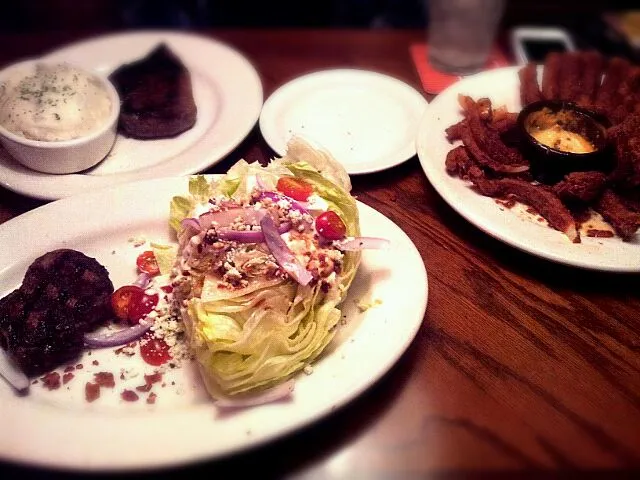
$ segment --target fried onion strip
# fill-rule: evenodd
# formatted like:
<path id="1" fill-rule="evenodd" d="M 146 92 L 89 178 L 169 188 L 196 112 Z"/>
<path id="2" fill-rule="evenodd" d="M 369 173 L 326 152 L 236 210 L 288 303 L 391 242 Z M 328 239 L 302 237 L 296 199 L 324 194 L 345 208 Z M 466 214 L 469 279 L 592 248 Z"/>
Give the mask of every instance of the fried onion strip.
<path id="1" fill-rule="evenodd" d="M 542 100 L 542 95 L 538 84 L 537 73 L 537 65 L 534 63 L 529 63 L 519 70 L 520 87 L 521 103 L 523 107 L 531 103 Z"/>
<path id="2" fill-rule="evenodd" d="M 535 209 L 542 217 L 546 219 L 550 226 L 562 232 L 574 243 L 580 243 L 580 237 L 574 219 L 569 211 L 554 193 L 543 187 L 535 185 L 523 180 L 507 178 L 497 179 L 476 178 L 472 181 L 482 195 L 500 198 L 511 196 Z"/>
<path id="3" fill-rule="evenodd" d="M 596 94 L 595 105 L 599 107 L 610 115 L 616 108 L 619 103 L 619 90 L 630 70 L 630 63 L 624 59 L 616 57 L 611 60 L 606 70 L 603 81 Z"/>
<path id="4" fill-rule="evenodd" d="M 606 189 L 594 205 L 594 209 L 613 227 L 616 232 L 623 240 L 628 241 L 632 239 L 640 226 L 640 214 L 629 210 L 622 199 L 611 189 Z"/>
<path id="5" fill-rule="evenodd" d="M 559 95 L 559 76 L 562 59 L 561 54 L 555 52 L 548 55 L 544 66 L 542 82 L 542 95 L 544 99 L 551 100 L 557 99 Z"/>
<path id="6" fill-rule="evenodd" d="M 589 51 L 582 54 L 584 63 L 582 79 L 582 91 L 577 99 L 577 103 L 584 106 L 588 106 L 593 103 L 597 89 L 600 85 L 602 78 L 602 73 L 604 66 L 604 58 L 598 51 Z"/>
<path id="7" fill-rule="evenodd" d="M 573 101 L 578 99 L 582 90 L 583 57 L 575 51 L 564 55 L 559 76 L 559 98 L 563 100 Z"/>

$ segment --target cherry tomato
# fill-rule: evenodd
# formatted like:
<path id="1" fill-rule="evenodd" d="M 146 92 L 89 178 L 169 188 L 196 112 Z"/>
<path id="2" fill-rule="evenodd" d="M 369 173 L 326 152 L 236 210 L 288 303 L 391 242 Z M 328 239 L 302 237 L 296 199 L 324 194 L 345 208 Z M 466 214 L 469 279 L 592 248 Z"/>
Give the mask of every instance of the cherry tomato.
<path id="1" fill-rule="evenodd" d="M 143 335 L 139 342 L 140 346 L 140 354 L 144 361 L 149 364 L 155 366 L 159 366 L 165 363 L 172 358 L 169 352 L 169 347 L 163 339 L 154 338 L 153 332 L 148 332 Z"/>
<path id="2" fill-rule="evenodd" d="M 111 302 L 114 313 L 120 320 L 129 320 L 129 312 L 132 306 L 133 305 L 139 303 L 144 294 L 144 290 L 138 286 L 130 285 L 126 285 L 117 289 L 111 296 Z"/>
<path id="3" fill-rule="evenodd" d="M 313 188 L 312 185 L 301 179 L 294 177 L 286 176 L 278 179 L 277 186 L 276 185 L 277 190 L 295 200 L 302 201 L 306 201 L 313 192 Z"/>
<path id="4" fill-rule="evenodd" d="M 136 262 L 139 271 L 145 273 L 149 275 L 154 276 L 160 273 L 159 267 L 157 261 L 153 252 L 149 250 L 142 253 L 137 257 Z"/>
<path id="5" fill-rule="evenodd" d="M 321 236 L 329 240 L 338 240 L 344 238 L 346 231 L 346 226 L 340 217 L 333 211 L 329 210 L 321 214 L 316 218 L 315 223 L 316 229 Z"/>
<path id="6" fill-rule="evenodd" d="M 158 294 L 147 295 L 143 289 L 134 285 L 126 285 L 117 289 L 111 296 L 111 302 L 114 313 L 119 319 L 127 321 L 131 323 L 138 323 L 140 319 L 144 318 L 158 304 Z"/>
<path id="7" fill-rule="evenodd" d="M 144 292 L 139 301 L 130 306 L 128 319 L 131 323 L 135 324 L 139 323 L 139 321 L 147 316 L 155 307 L 158 303 L 159 298 L 158 294 L 153 294 L 149 295 Z"/>

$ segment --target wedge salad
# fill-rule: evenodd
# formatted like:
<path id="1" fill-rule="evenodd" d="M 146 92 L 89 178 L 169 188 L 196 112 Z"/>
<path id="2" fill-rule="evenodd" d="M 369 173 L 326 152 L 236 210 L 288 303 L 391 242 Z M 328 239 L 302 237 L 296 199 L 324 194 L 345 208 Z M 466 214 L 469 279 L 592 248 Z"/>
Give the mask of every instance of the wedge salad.
<path id="1" fill-rule="evenodd" d="M 66 359 L 77 356 L 79 350 L 121 347 L 114 352 L 133 356 L 138 345 L 141 358 L 146 364 L 159 368 L 152 375 L 161 374 L 164 367 L 176 368 L 184 361 L 195 360 L 205 387 L 218 406 L 241 407 L 261 404 L 287 396 L 293 391 L 293 376 L 304 370 L 307 374 L 344 322 L 340 308 L 359 267 L 362 248 L 384 248 L 386 239 L 361 237 L 357 203 L 352 194 L 348 173 L 325 151 L 314 147 L 298 137 L 289 141 L 287 154 L 264 165 L 239 161 L 224 175 L 213 179 L 200 175 L 189 178 L 188 194 L 172 197 L 169 207 L 169 224 L 176 231 L 177 245 L 153 243 L 135 258 L 139 278 L 114 290 L 106 270 L 100 265 L 111 292 L 100 296 L 105 312 L 98 327 L 77 332 L 76 350 L 61 350 L 61 362 L 54 358 L 42 382 L 58 389 L 61 375 L 53 370 L 64 365 L 63 378 L 72 379 Z M 0 355 L 0 373 L 18 390 L 26 390 L 31 382 L 23 373 Z M 50 282 L 62 275 L 45 259 L 37 259 L 30 271 L 42 264 L 48 269 L 43 282 Z M 82 252 L 55 251 L 47 254 L 56 258 L 69 254 L 84 259 Z M 98 398 L 100 384 L 84 395 L 89 403 Z M 131 238 L 133 247 L 145 245 L 146 240 Z M 55 337 L 45 337 L 41 342 L 60 343 Z M 81 279 L 83 292 L 93 285 Z M 147 393 L 148 385 L 136 387 Z"/>
<path id="2" fill-rule="evenodd" d="M 301 139 L 295 138 L 290 141 L 286 155 L 264 166 L 240 160 L 222 178 L 209 182 L 202 176 L 191 177 L 188 196 L 173 197 L 170 210 L 170 224 L 177 232 L 179 243 L 177 257 L 171 274 L 174 306 L 184 321 L 188 341 L 209 394 L 219 401 L 259 403 L 288 394 L 294 388 L 290 379 L 317 359 L 334 336 L 341 321 L 340 304 L 345 297 L 360 263 L 360 249 L 379 248 L 385 244 L 385 240 L 361 237 L 356 199 L 350 194 L 351 185 L 348 174 L 327 152 L 315 148 Z"/>

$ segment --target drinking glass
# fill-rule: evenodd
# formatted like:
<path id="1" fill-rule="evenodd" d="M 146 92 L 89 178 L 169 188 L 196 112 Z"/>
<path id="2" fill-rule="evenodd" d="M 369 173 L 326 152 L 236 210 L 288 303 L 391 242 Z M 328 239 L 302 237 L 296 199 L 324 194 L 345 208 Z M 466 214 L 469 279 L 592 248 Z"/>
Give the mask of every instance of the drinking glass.
<path id="1" fill-rule="evenodd" d="M 429 18 L 428 29 L 428 54 L 430 63 L 438 70 L 453 74 L 464 75 L 477 72 L 484 67 L 492 47 L 498 25 L 504 10 L 505 0 L 426 0 Z"/>

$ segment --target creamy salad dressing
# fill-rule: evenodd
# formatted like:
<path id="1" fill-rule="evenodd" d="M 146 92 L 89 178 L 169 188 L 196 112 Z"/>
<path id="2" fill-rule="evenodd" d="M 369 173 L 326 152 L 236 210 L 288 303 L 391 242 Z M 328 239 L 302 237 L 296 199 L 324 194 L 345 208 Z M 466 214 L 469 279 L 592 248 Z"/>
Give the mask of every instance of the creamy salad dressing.
<path id="1" fill-rule="evenodd" d="M 74 139 L 91 133 L 99 129 L 109 119 L 113 106 L 106 88 L 98 78 L 66 64 L 48 65 L 38 63 L 31 72 L 19 71 L 6 79 L 0 86 L 0 124 L 13 133 L 29 139 L 44 141 L 60 141 Z"/>

